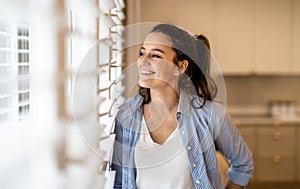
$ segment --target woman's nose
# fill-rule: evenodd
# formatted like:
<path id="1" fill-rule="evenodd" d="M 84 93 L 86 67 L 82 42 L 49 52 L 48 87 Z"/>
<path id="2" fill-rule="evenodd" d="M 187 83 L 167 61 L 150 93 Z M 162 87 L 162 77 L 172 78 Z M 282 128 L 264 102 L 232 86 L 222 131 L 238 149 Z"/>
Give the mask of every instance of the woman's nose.
<path id="1" fill-rule="evenodd" d="M 145 65 L 143 66 L 147 65 L 150 65 L 151 64 L 149 60 L 147 59 L 142 59 L 144 60 L 140 60 L 139 63 L 141 65 Z"/>
<path id="2" fill-rule="evenodd" d="M 143 56 L 138 59 L 138 63 L 141 65 L 150 65 L 151 63 L 149 57 L 145 56 Z"/>

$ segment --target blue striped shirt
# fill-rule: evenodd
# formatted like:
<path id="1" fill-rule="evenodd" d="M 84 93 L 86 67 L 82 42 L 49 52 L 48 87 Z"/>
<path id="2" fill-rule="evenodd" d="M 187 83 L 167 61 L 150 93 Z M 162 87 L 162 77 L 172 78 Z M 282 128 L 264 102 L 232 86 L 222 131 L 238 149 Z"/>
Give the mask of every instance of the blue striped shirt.
<path id="1" fill-rule="evenodd" d="M 196 96 L 189 94 L 182 90 L 180 93 L 179 104 L 176 116 L 178 127 L 190 164 L 190 169 L 195 188 L 208 189 L 221 189 L 222 185 L 217 165 L 216 154 L 216 148 L 223 153 L 231 165 L 227 173 L 228 178 L 233 182 L 242 186 L 246 186 L 250 180 L 254 169 L 252 154 L 238 131 L 233 123 L 219 104 L 208 100 L 203 108 L 194 108 L 202 104 L 202 99 Z M 115 120 L 115 128 L 116 138 L 111 168 L 116 171 L 116 176 L 114 188 L 136 189 L 136 171 L 134 161 L 134 150 L 139 134 L 142 117 L 142 104 L 144 99 L 141 95 L 137 94 L 134 98 L 128 99 L 126 103 L 121 106 Z"/>

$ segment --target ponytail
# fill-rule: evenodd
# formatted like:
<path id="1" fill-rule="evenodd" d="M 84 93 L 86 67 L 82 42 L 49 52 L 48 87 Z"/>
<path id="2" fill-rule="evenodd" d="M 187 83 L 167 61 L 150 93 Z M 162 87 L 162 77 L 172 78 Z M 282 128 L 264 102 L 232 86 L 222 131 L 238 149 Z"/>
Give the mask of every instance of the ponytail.
<path id="1" fill-rule="evenodd" d="M 211 93 L 211 98 L 214 99 L 216 97 L 218 90 L 217 86 L 213 79 L 210 76 L 210 63 L 211 57 L 208 57 L 207 64 L 207 66 L 205 70 L 206 74 L 205 72 L 206 77 Z M 211 52 L 211 48 L 210 43 L 207 37 L 202 34 L 201 34 L 194 36 L 199 40 L 205 45 L 209 52 L 209 55 L 211 55 L 210 52 Z"/>
<path id="2" fill-rule="evenodd" d="M 189 79 L 193 84 L 194 88 L 196 92 L 199 97 L 202 97 L 203 101 L 203 103 L 197 108 L 202 108 L 205 104 L 207 100 L 212 100 L 212 97 L 210 88 L 208 82 L 207 77 L 209 73 L 210 57 L 210 51 L 207 46 L 203 43 L 201 39 L 197 38 L 199 37 L 197 36 L 192 37 L 194 38 L 196 49 L 196 53 L 195 60 L 188 58 L 189 64 L 188 68 L 187 68 L 186 72 L 185 72 Z"/>

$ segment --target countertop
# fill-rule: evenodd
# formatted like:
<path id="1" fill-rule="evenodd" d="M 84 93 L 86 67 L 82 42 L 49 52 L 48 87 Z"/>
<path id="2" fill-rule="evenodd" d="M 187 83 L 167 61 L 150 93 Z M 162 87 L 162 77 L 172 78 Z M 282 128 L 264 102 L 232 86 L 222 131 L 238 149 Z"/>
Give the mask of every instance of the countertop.
<path id="1" fill-rule="evenodd" d="M 235 121 L 236 124 L 249 124 L 253 125 L 260 124 L 298 124 L 300 125 L 300 118 L 299 116 L 287 117 L 274 117 L 266 115 L 229 115 L 233 121 Z"/>

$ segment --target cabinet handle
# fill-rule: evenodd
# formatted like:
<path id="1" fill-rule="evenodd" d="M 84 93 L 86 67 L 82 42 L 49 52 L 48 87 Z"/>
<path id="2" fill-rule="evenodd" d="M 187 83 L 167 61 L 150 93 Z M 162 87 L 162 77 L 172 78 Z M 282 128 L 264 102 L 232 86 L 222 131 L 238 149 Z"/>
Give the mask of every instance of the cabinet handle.
<path id="1" fill-rule="evenodd" d="M 280 140 L 281 138 L 281 133 L 278 131 L 273 134 L 273 139 L 276 140 Z"/>
<path id="2" fill-rule="evenodd" d="M 275 155 L 273 158 L 273 163 L 276 164 L 280 163 L 281 157 L 279 155 Z"/>

